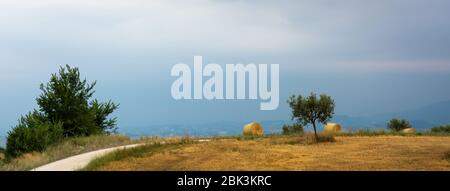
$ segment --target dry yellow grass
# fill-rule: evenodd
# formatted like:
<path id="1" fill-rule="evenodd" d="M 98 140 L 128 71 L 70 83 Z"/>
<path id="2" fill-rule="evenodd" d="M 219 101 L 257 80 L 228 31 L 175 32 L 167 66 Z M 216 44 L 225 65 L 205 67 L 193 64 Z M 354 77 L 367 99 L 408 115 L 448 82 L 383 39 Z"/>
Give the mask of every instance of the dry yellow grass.
<path id="1" fill-rule="evenodd" d="M 124 145 L 134 143 L 129 137 L 121 135 L 113 135 L 109 136 L 99 135 L 94 136 L 86 137 L 71 138 L 67 139 L 60 143 L 52 145 L 47 148 L 42 152 L 35 152 L 23 154 L 21 157 L 15 158 L 8 162 L 0 160 L 0 171 L 27 170 L 40 166 L 47 163 L 78 154 L 100 149 L 107 148 L 120 145 Z"/>
<path id="2" fill-rule="evenodd" d="M 363 137 L 336 137 L 336 142 L 307 145 L 297 143 L 302 141 L 295 137 L 275 137 L 252 140 L 220 139 L 204 142 L 195 143 L 157 153 L 145 155 L 140 157 L 131 157 L 118 161 L 110 162 L 102 166 L 97 170 L 450 170 L 450 161 L 445 158 L 450 149 L 450 137 L 424 136 L 365 136 Z"/>

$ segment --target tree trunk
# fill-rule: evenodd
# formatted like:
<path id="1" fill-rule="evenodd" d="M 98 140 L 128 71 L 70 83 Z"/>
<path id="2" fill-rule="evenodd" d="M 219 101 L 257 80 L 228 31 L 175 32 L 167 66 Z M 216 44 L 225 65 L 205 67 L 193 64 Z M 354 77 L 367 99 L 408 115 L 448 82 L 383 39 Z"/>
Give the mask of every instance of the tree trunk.
<path id="1" fill-rule="evenodd" d="M 313 124 L 312 122 L 314 130 L 316 142 L 318 142 L 318 137 L 316 129 L 316 125 L 314 121 Z"/>

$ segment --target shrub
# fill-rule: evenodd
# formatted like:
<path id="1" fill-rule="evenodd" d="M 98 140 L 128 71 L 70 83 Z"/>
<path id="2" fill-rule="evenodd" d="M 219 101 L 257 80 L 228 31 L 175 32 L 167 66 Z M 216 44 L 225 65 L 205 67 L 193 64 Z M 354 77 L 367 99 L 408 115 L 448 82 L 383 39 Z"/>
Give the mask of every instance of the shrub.
<path id="1" fill-rule="evenodd" d="M 387 125 L 388 129 L 393 130 L 391 131 L 396 131 L 396 132 L 400 131 L 404 129 L 411 128 L 411 125 L 407 120 L 403 119 L 398 119 L 394 118 L 389 121 Z"/>
<path id="2" fill-rule="evenodd" d="M 53 123 L 46 121 L 44 117 L 39 113 L 35 111 L 23 117 L 19 120 L 19 124 L 10 131 L 8 133 L 6 152 L 8 157 L 16 157 L 24 153 L 34 151 L 42 151 L 49 145 L 55 142 L 60 141 L 63 137 L 63 132 L 62 123 L 60 122 Z"/>
<path id="3" fill-rule="evenodd" d="M 450 133 L 450 125 L 442 125 L 444 126 L 439 126 L 431 128 L 431 132 L 434 133 Z"/>
<path id="4" fill-rule="evenodd" d="M 291 125 L 284 124 L 286 125 L 283 125 L 282 130 L 283 135 L 299 134 L 303 134 L 304 132 L 304 130 L 303 125 L 296 123 L 295 123 Z"/>

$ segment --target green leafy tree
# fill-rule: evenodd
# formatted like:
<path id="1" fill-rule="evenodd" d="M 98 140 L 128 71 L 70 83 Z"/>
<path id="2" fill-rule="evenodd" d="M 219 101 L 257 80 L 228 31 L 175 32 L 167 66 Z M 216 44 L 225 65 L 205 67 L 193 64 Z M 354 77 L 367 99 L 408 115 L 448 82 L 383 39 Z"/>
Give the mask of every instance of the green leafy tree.
<path id="1" fill-rule="evenodd" d="M 89 100 L 93 95 L 96 82 L 90 84 L 85 80 L 87 79 L 81 80 L 78 68 L 72 68 L 66 64 L 66 67 L 61 67 L 58 74 L 52 74 L 50 81 L 46 84 L 41 84 L 42 93 L 37 99 L 40 111 L 44 113 L 48 120 L 53 121 L 59 120 L 63 123 L 64 135 L 69 137 L 72 136 L 84 136 L 101 133 L 115 131 L 116 127 L 116 118 L 108 119 L 107 116 L 117 109 L 118 105 L 110 101 L 106 103 L 99 103 L 96 99 L 90 103 Z"/>
<path id="2" fill-rule="evenodd" d="M 290 107 L 292 111 L 292 119 L 296 120 L 303 125 L 311 124 L 313 125 L 316 141 L 318 138 L 316 127 L 316 122 L 324 124 L 329 121 L 334 113 L 335 104 L 332 98 L 322 93 L 318 99 L 315 93 L 311 93 L 308 97 L 304 97 L 300 95 L 293 95 L 289 98 L 288 102 Z"/>
<path id="3" fill-rule="evenodd" d="M 92 111 L 95 115 L 95 122 L 96 124 L 102 132 L 104 132 L 108 134 L 113 133 L 117 131 L 116 122 L 117 124 L 117 117 L 112 118 L 108 118 L 108 116 L 114 112 L 114 110 L 118 109 L 118 105 L 110 101 L 103 103 L 97 102 L 99 101 L 95 99 L 95 100 L 91 102 L 91 109 Z"/>
<path id="4" fill-rule="evenodd" d="M 8 132 L 6 152 L 8 155 L 14 157 L 26 152 L 37 151 L 41 151 L 47 146 L 56 142 L 65 137 L 82 136 L 86 136 L 103 133 L 108 134 L 116 132 L 116 126 L 117 118 L 108 118 L 108 116 L 118 109 L 118 105 L 110 101 L 103 103 L 95 99 L 90 101 L 94 91 L 95 82 L 89 84 L 85 79 L 81 81 L 79 69 L 66 66 L 60 68 L 59 73 L 53 74 L 47 84 L 41 84 L 40 88 L 43 93 L 36 99 L 39 109 L 32 112 L 20 119 L 18 125 Z"/>
<path id="5" fill-rule="evenodd" d="M 412 127 L 408 120 L 403 119 L 399 119 L 395 118 L 389 121 L 387 125 L 388 129 L 393 130 L 391 131 L 396 131 L 396 132 L 400 131 L 404 129 L 410 128 Z"/>

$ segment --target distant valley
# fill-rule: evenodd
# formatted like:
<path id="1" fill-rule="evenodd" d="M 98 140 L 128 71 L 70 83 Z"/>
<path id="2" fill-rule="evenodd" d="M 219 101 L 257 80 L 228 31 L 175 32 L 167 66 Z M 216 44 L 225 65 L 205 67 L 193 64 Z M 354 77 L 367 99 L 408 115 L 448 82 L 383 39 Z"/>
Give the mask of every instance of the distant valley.
<path id="1" fill-rule="evenodd" d="M 436 103 L 423 107 L 412 110 L 397 112 L 380 114 L 368 116 L 359 116 L 359 117 L 343 115 L 335 115 L 331 121 L 339 123 L 344 126 L 344 130 L 359 129 L 382 129 L 386 128 L 387 121 L 393 118 L 404 118 L 411 122 L 412 126 L 418 129 L 419 131 L 428 129 L 438 125 L 450 124 L 450 100 L 447 101 Z M 203 136 L 220 136 L 241 134 L 242 126 L 252 121 L 250 118 L 249 121 L 233 122 L 223 122 L 196 124 L 175 124 L 159 125 L 135 127 L 125 127 L 120 131 L 133 137 L 144 135 L 156 135 L 165 136 L 180 135 Z M 273 120 L 271 121 L 260 121 L 264 128 L 266 133 L 279 133 L 283 124 L 290 124 L 294 122 L 290 120 Z"/>
<path id="2" fill-rule="evenodd" d="M 450 124 L 450 101 L 440 102 L 412 110 L 367 116 L 362 116 L 358 117 L 342 115 L 335 115 L 331 121 L 339 123 L 344 127 L 344 130 L 367 129 L 384 129 L 388 120 L 395 117 L 400 118 L 404 118 L 410 121 L 412 125 L 420 131 L 422 131 L 437 125 Z M 125 126 L 119 127 L 119 132 L 135 138 L 142 136 L 160 136 L 164 137 L 169 136 L 178 136 L 182 135 L 197 136 L 219 136 L 236 135 L 241 134 L 243 125 L 252 121 L 250 118 L 249 121 L 233 122 L 220 122 L 210 123 L 188 124 L 169 124 L 159 125 L 137 126 Z M 279 133 L 283 124 L 290 124 L 294 122 L 290 120 L 272 120 L 270 121 L 259 121 L 263 126 L 266 133 Z M 0 146 L 4 147 L 5 143 L 5 134 L 0 137 Z M 311 130 L 311 128 L 307 128 L 306 130 Z"/>

